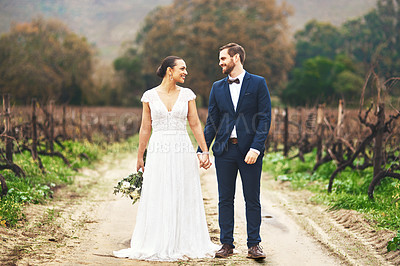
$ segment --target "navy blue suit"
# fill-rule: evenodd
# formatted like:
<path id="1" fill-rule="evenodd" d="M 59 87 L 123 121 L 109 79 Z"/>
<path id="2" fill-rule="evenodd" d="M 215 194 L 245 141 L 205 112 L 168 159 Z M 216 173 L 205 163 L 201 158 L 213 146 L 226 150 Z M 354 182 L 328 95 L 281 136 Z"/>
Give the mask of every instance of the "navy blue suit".
<path id="1" fill-rule="evenodd" d="M 271 118 L 271 106 L 269 94 L 265 78 L 245 72 L 236 110 L 233 105 L 227 78 L 215 82 L 212 87 L 210 95 L 207 120 L 204 132 L 208 148 L 215 139 L 212 149 L 214 153 L 218 184 L 219 202 L 219 211 L 220 239 L 222 244 L 233 244 L 234 212 L 234 198 L 237 172 L 240 172 L 246 206 L 247 234 L 248 234 L 247 245 L 250 247 L 261 242 L 260 234 L 261 216 L 260 193 L 260 182 L 262 167 L 262 160 L 265 148 L 264 144 L 269 131 Z M 247 164 L 243 161 L 250 148 L 260 151 L 260 155 L 254 164 Z M 229 140 L 234 124 L 236 128 L 238 143 L 233 145 Z"/>

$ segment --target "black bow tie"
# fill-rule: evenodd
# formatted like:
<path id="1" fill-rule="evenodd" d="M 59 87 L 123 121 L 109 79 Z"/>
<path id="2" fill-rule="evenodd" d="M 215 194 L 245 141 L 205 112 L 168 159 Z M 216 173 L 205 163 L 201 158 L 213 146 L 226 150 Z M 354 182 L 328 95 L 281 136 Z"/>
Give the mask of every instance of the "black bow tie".
<path id="1" fill-rule="evenodd" d="M 240 84 L 240 80 L 237 78 L 233 80 L 232 80 L 228 78 L 227 82 L 228 80 L 228 84 L 230 84 L 235 83 Z"/>

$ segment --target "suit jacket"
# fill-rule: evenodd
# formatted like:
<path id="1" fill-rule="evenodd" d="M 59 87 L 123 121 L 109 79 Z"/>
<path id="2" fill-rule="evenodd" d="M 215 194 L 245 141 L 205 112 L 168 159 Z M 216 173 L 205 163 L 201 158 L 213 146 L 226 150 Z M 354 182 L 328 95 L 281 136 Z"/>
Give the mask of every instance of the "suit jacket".
<path id="1" fill-rule="evenodd" d="M 211 144 L 215 137 L 215 141 L 212 150 L 216 156 L 222 155 L 227 147 L 230 136 L 235 124 L 238 141 L 238 146 L 241 153 L 245 155 L 252 148 L 259 150 L 262 155 L 265 148 L 264 144 L 269 131 L 271 120 L 271 106 L 270 97 L 265 78 L 246 72 L 240 92 L 239 98 L 236 111 L 234 109 L 229 87 L 227 77 L 214 83 L 210 93 L 207 122 L 204 130 L 205 138 L 208 148 Z M 201 152 L 200 147 L 197 151 Z"/>

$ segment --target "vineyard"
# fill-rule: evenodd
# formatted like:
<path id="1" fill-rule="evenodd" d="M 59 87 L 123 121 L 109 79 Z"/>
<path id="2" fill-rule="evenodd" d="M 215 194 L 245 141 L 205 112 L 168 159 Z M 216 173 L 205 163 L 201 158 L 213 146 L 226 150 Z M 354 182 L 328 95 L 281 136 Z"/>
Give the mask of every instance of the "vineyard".
<path id="1" fill-rule="evenodd" d="M 0 159 L 0 170 L 10 170 L 17 176 L 23 178 L 27 175 L 19 165 L 14 162 L 14 156 L 28 150 L 34 163 L 40 168 L 42 173 L 45 174 L 46 170 L 42 163 L 42 157 L 59 157 L 69 168 L 73 167 L 67 158 L 63 141 L 71 140 L 78 141 L 85 141 L 97 143 L 106 143 L 118 142 L 136 134 L 139 130 L 141 115 L 141 110 L 133 108 L 107 108 L 85 107 L 56 106 L 53 100 L 46 105 L 41 105 L 37 100 L 33 99 L 31 106 L 19 107 L 12 107 L 10 103 L 10 95 L 3 95 L 2 123 L 0 127 L 1 132 Z M 1 197 L 7 195 L 8 188 L 7 181 L 1 173 L 0 175 L 1 187 Z M 89 159 L 85 152 L 78 155 L 83 158 Z"/>
<path id="2" fill-rule="evenodd" d="M 375 187 L 386 177 L 400 179 L 400 165 L 399 161 L 400 149 L 400 126 L 397 120 L 400 116 L 399 112 L 395 110 L 388 110 L 383 103 L 378 106 L 372 104 L 367 110 L 345 110 L 343 101 L 339 101 L 338 110 L 326 108 L 322 105 L 312 109 L 273 109 L 271 129 L 266 144 L 267 151 L 281 151 L 286 156 L 294 152 L 296 153 L 289 158 L 299 157 L 302 162 L 306 153 L 310 153 L 316 149 L 317 153 L 316 160 L 312 172 L 316 171 L 321 165 L 333 161 L 338 167 L 330 174 L 328 192 L 332 191 L 334 184 L 335 177 L 347 167 L 360 170 L 373 166 L 374 176 L 368 190 L 368 195 L 372 200 Z"/>

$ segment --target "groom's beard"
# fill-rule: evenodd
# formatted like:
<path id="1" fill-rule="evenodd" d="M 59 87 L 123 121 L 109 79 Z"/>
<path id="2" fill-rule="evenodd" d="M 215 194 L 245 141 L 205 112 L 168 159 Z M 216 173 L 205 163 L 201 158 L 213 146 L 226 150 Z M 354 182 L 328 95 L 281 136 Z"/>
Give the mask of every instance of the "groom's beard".
<path id="1" fill-rule="evenodd" d="M 229 75 L 232 71 L 234 69 L 235 65 L 232 59 L 229 63 L 229 64 L 226 65 L 225 69 L 222 70 L 223 74 L 225 74 Z"/>

